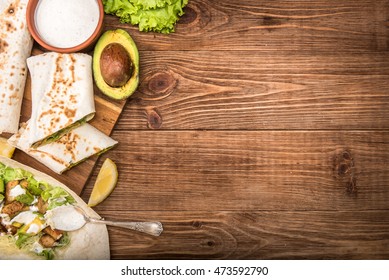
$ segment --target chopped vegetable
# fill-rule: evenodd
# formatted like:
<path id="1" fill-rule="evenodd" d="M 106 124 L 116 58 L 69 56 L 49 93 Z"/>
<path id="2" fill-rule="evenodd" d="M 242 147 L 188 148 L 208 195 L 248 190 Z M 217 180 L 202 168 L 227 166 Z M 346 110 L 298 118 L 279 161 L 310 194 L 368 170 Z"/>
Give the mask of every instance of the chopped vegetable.
<path id="1" fill-rule="evenodd" d="M 174 32 L 176 23 L 184 13 L 183 9 L 187 4 L 189 0 L 110 0 L 103 0 L 104 9 L 105 13 L 115 15 L 119 17 L 121 22 L 126 23 L 130 23 L 134 25 L 138 25 L 140 31 L 144 31 L 146 32 L 151 31 L 163 33 L 169 33 Z"/>
<path id="2" fill-rule="evenodd" d="M 67 191 L 60 187 L 50 185 L 49 183 L 35 179 L 33 174 L 20 168 L 13 168 L 0 163 L 0 232 L 1 230 L 0 240 L 9 239 L 18 248 L 30 252 L 47 259 L 53 259 L 55 250 L 58 248 L 67 246 L 70 242 L 70 238 L 67 233 L 50 228 L 46 222 L 45 214 L 51 209 L 64 205 L 74 204 L 75 200 Z"/>

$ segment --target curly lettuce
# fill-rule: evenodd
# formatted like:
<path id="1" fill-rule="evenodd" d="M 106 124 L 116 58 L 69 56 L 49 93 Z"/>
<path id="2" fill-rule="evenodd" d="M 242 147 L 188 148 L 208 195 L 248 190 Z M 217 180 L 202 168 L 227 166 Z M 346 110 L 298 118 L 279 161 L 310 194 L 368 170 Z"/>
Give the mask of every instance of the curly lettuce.
<path id="1" fill-rule="evenodd" d="M 134 25 L 138 25 L 140 31 L 148 32 L 149 31 L 158 32 L 167 34 L 175 31 L 175 24 L 184 13 L 183 9 L 187 4 L 189 0 L 103 0 L 104 9 L 105 13 L 115 15 L 119 17 L 121 22 L 126 23 L 130 23 Z"/>

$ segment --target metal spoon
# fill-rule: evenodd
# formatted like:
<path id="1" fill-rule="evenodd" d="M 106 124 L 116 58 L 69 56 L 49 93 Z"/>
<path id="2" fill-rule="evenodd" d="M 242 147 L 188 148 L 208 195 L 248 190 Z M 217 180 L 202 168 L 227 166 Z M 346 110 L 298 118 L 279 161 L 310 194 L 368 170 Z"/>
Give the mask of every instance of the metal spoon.
<path id="1" fill-rule="evenodd" d="M 154 236 L 158 236 L 162 233 L 163 229 L 161 222 L 132 222 L 110 221 L 102 219 L 98 219 L 88 216 L 82 208 L 78 206 L 68 205 L 55 208 L 46 214 L 46 223 L 59 230 L 70 231 L 78 230 L 87 223 L 93 223 L 104 224 L 112 226 L 125 228 L 149 234 Z"/>

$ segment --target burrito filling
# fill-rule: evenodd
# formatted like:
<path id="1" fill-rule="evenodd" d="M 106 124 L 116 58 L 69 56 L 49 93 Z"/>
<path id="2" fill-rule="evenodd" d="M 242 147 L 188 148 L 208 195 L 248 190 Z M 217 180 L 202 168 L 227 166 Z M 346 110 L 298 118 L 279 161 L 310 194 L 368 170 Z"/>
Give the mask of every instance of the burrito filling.
<path id="1" fill-rule="evenodd" d="M 62 137 L 64 135 L 68 133 L 74 129 L 86 123 L 91 119 L 93 118 L 94 114 L 95 113 L 92 113 L 75 122 L 69 126 L 65 127 L 64 128 L 49 136 L 39 141 L 35 142 L 32 146 L 32 148 L 36 148 L 56 141 Z"/>
<path id="2" fill-rule="evenodd" d="M 22 250 L 38 256 L 44 259 L 54 259 L 56 251 L 67 246 L 70 242 L 70 236 L 67 232 L 58 230 L 48 225 L 45 216 L 53 209 L 65 205 L 71 205 L 76 203 L 74 198 L 67 192 L 63 188 L 51 185 L 43 181 L 38 181 L 34 178 L 33 174 L 20 168 L 13 168 L 0 163 L 0 242 L 8 242 L 10 247 L 15 247 L 15 250 Z"/>

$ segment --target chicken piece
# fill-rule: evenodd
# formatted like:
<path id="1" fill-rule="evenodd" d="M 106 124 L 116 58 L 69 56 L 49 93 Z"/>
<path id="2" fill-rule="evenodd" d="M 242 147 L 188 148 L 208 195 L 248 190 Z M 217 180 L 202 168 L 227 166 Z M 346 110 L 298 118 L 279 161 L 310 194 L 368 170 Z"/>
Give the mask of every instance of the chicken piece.
<path id="1" fill-rule="evenodd" d="M 48 248 L 52 248 L 55 244 L 56 240 L 54 238 L 47 234 L 43 235 L 42 236 L 39 241 L 39 242 L 43 247 Z"/>
<path id="2" fill-rule="evenodd" d="M 7 229 L 6 228 L 2 223 L 2 219 L 0 216 L 0 233 L 7 233 Z"/>
<path id="3" fill-rule="evenodd" d="M 56 229 L 53 229 L 49 226 L 47 227 L 42 231 L 45 233 L 49 235 L 54 239 L 57 241 L 58 240 L 62 237 L 62 233 L 64 232 Z"/>
<path id="4" fill-rule="evenodd" d="M 18 229 L 18 228 L 12 225 L 5 225 L 7 226 L 3 226 L 6 228 L 7 232 L 13 235 L 15 235 L 17 233 Z"/>
<path id="5" fill-rule="evenodd" d="M 46 213 L 48 205 L 48 203 L 44 201 L 40 196 L 38 199 L 37 205 L 39 213 L 44 214 Z"/>
<path id="6" fill-rule="evenodd" d="M 24 179 L 25 180 L 21 180 L 19 184 L 22 188 L 27 189 L 28 185 L 28 181 Z"/>
<path id="7" fill-rule="evenodd" d="M 18 201 L 14 201 L 9 204 L 5 205 L 2 209 L 1 213 L 9 215 L 10 218 L 13 218 L 17 214 L 22 211 L 25 206 L 24 204 Z"/>
<path id="8" fill-rule="evenodd" d="M 11 190 L 19 184 L 19 182 L 18 180 L 15 180 L 8 182 L 5 187 L 5 204 L 8 204 L 10 203 L 15 199 L 11 198 L 10 194 Z"/>

